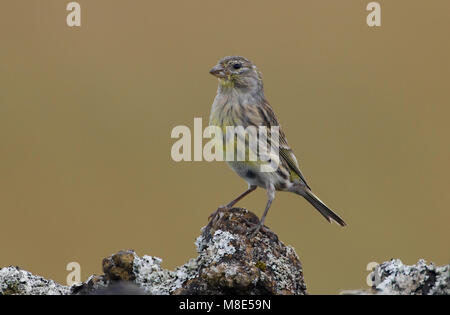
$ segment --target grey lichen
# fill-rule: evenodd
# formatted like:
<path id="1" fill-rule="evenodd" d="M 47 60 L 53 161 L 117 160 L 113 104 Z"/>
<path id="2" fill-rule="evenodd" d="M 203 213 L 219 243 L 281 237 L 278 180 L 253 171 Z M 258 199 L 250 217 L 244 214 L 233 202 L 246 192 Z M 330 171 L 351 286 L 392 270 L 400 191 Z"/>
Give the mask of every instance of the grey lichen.
<path id="1" fill-rule="evenodd" d="M 217 230 L 211 239 L 207 239 L 203 234 L 199 236 L 195 242 L 196 247 L 199 254 L 199 259 L 200 264 L 205 264 L 216 263 L 220 261 L 224 256 L 229 255 L 233 255 L 236 251 L 235 247 L 232 245 L 232 241 L 236 240 L 237 236 L 230 233 L 226 231 Z"/>
<path id="2" fill-rule="evenodd" d="M 234 247 L 230 244 L 236 237 L 227 232 L 218 230 L 212 239 L 206 240 L 203 236 L 199 236 L 195 242 L 199 255 L 196 259 L 191 259 L 185 264 L 172 271 L 161 268 L 162 258 L 144 255 L 142 258 L 134 254 L 133 271 L 136 277 L 135 282 L 149 294 L 160 295 L 165 295 L 170 294 L 182 287 L 185 282 L 198 276 L 200 267 L 204 267 L 221 260 L 226 255 L 232 255 L 235 251 Z"/>
<path id="3" fill-rule="evenodd" d="M 21 269 L 17 267 L 10 266 L 0 269 L 0 295 L 65 295 L 70 293 L 70 288 L 56 283 L 52 280 L 48 280 L 38 276 L 36 276 L 27 271 Z"/>
<path id="4" fill-rule="evenodd" d="M 135 254 L 133 271 L 136 277 L 135 281 L 137 285 L 144 289 L 148 293 L 154 295 L 167 295 L 171 293 L 182 286 L 183 283 L 197 275 L 197 265 L 196 261 L 192 259 L 182 266 L 178 267 L 173 271 L 168 270 L 161 268 L 162 259 L 157 257 L 148 256 L 146 255 L 141 258 Z"/>
<path id="5" fill-rule="evenodd" d="M 371 278 L 373 282 L 371 290 L 349 290 L 341 292 L 341 294 L 360 295 L 374 294 L 381 295 L 450 295 L 450 265 L 436 266 L 433 263 L 427 264 L 425 260 L 421 259 L 414 265 L 404 265 L 400 259 L 392 259 L 379 265 L 378 265 L 371 274 Z"/>
<path id="6" fill-rule="evenodd" d="M 267 256 L 266 266 L 271 269 L 275 276 L 275 282 L 279 291 L 288 290 L 290 291 L 298 289 L 294 287 L 296 283 L 295 280 L 303 277 L 302 270 L 297 268 L 293 265 L 292 265 L 289 257 L 294 257 L 298 259 L 298 257 L 294 249 L 290 246 L 286 246 L 286 250 L 287 254 L 284 256 L 275 257 L 271 252 L 266 250 Z"/>
<path id="7" fill-rule="evenodd" d="M 450 276 L 449 265 L 438 267 L 433 264 L 427 264 L 425 260 L 421 259 L 414 265 L 404 265 L 400 259 L 392 259 L 377 266 L 373 272 L 374 283 L 373 287 L 378 294 L 400 295 L 446 295 L 450 294 Z"/>

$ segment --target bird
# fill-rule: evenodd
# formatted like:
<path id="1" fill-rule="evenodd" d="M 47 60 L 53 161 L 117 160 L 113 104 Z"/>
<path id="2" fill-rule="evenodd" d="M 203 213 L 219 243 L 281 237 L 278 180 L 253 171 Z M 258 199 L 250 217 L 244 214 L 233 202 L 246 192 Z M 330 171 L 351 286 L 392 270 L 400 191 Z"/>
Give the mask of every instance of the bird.
<path id="1" fill-rule="evenodd" d="M 270 171 L 261 171 L 262 162 L 248 159 L 249 152 L 259 155 L 257 149 L 249 144 L 249 137 L 245 135 L 246 153 L 245 158 L 240 160 L 236 159 L 226 160 L 231 169 L 246 181 L 248 185 L 248 189 L 223 207 L 219 207 L 210 217 L 214 217 L 221 208 L 230 209 L 239 201 L 259 187 L 265 189 L 267 193 L 267 203 L 260 221 L 249 228 L 248 234 L 252 236 L 256 235 L 264 225 L 265 219 L 275 197 L 275 191 L 285 191 L 294 193 L 303 197 L 329 222 L 333 221 L 342 226 L 346 226 L 345 222 L 322 201 L 312 191 L 301 171 L 296 157 L 288 144 L 287 139 L 269 102 L 265 96 L 262 75 L 256 66 L 247 58 L 240 56 L 226 56 L 218 61 L 216 65 L 210 70 L 210 74 L 218 79 L 218 89 L 211 108 L 209 125 L 218 127 L 224 131 L 223 140 L 223 154 L 230 153 L 226 150 L 238 151 L 235 145 L 225 146 L 232 139 L 225 134 L 226 128 L 232 126 L 253 127 L 258 128 L 262 127 L 268 129 L 274 127 L 278 127 L 278 164 Z M 269 142 L 269 147 L 273 146 Z M 268 139 L 270 134 L 268 130 Z"/>

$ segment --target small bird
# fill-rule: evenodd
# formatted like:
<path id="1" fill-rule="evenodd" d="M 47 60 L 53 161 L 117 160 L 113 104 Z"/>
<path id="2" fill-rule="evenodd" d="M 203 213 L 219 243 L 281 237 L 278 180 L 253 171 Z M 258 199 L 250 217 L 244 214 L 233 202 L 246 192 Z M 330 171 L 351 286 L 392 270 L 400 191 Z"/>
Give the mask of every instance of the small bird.
<path id="1" fill-rule="evenodd" d="M 244 57 L 238 56 L 228 56 L 223 58 L 210 70 L 210 74 L 218 78 L 219 83 L 217 93 L 213 102 L 210 115 L 210 126 L 217 126 L 223 130 L 228 126 L 241 126 L 245 128 L 252 126 L 258 127 L 262 126 L 268 129 L 274 126 L 278 127 L 279 140 L 278 149 L 279 162 L 275 170 L 262 172 L 260 167 L 261 163 L 256 162 L 247 158 L 249 151 L 257 149 L 246 145 L 246 159 L 227 161 L 227 165 L 248 183 L 248 189 L 224 207 L 230 208 L 247 195 L 259 187 L 266 189 L 268 200 L 263 214 L 258 224 L 251 227 L 249 232 L 253 237 L 263 227 L 266 216 L 275 196 L 275 191 L 286 191 L 295 193 L 303 197 L 323 215 L 328 222 L 334 221 L 343 227 L 347 224 L 318 198 L 311 190 L 299 168 L 297 160 L 290 147 L 272 108 L 266 99 L 264 93 L 262 75 L 254 64 Z M 226 152 L 226 142 L 231 140 L 224 135 L 223 140 L 223 148 Z M 233 150 L 237 150 L 235 146 L 229 147 Z M 212 216 L 216 215 L 220 208 Z"/>

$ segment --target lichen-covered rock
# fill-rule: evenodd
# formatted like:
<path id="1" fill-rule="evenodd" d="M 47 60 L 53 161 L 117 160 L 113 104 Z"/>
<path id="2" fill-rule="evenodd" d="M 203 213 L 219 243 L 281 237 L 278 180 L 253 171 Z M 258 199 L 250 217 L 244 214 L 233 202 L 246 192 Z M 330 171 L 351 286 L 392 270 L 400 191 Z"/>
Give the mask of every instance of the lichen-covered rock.
<path id="1" fill-rule="evenodd" d="M 195 242 L 199 256 L 172 271 L 161 268 L 162 258 L 147 256 L 140 257 L 131 250 L 123 250 L 103 260 L 103 276 L 92 277 L 85 283 L 72 289 L 73 294 L 95 294 L 98 290 L 105 292 L 104 288 L 118 281 L 132 281 L 147 294 L 184 294 L 188 295 L 199 294 L 305 294 L 306 288 L 303 277 L 301 264 L 294 250 L 280 242 L 277 236 L 267 228 L 263 228 L 255 237 L 251 238 L 247 235 L 250 225 L 258 222 L 258 217 L 244 209 L 235 208 L 227 210 L 222 209 L 203 230 Z"/>
<path id="2" fill-rule="evenodd" d="M 39 276 L 36 276 L 27 271 L 21 269 L 17 267 L 10 266 L 0 269 L 0 295 L 66 295 L 70 293 L 70 287 L 60 285 L 51 280 L 45 279 Z"/>
<path id="3" fill-rule="evenodd" d="M 258 223 L 258 217 L 245 209 L 235 208 L 231 209 L 221 209 L 212 219 L 195 242 L 199 256 L 191 259 L 185 264 L 173 270 L 166 270 L 161 267 L 162 258 L 150 256 L 139 257 L 133 250 L 123 250 L 109 257 L 103 259 L 102 263 L 104 275 L 92 275 L 84 283 L 75 285 L 69 288 L 33 275 L 26 271 L 11 267 L 0 269 L 0 294 L 153 294 L 157 295 L 182 294 L 306 294 L 306 287 L 303 279 L 302 266 L 293 248 L 284 245 L 275 234 L 266 227 L 262 228 L 255 237 L 249 237 L 247 233 L 251 225 Z"/>
<path id="4" fill-rule="evenodd" d="M 417 264 L 411 266 L 405 265 L 398 259 L 394 259 L 383 263 L 376 267 L 373 273 L 374 288 L 377 293 L 386 294 L 417 295 L 446 295 L 450 294 L 450 265 L 438 267 L 431 263 L 428 265 L 425 260 L 421 259 Z"/>
<path id="5" fill-rule="evenodd" d="M 253 238 L 246 235 L 250 227 L 258 222 L 258 216 L 241 208 L 221 209 L 203 229 L 195 244 L 199 255 L 173 271 L 161 268 L 162 259 L 154 256 L 139 256 L 132 250 L 123 250 L 102 260 L 104 275 L 92 275 L 83 283 L 68 287 L 32 274 L 17 267 L 7 267 L 0 269 L 0 295 L 64 295 L 71 294 L 82 295 L 86 294 L 97 295 L 115 294 L 194 295 L 203 294 L 306 294 L 306 288 L 303 277 L 302 266 L 293 248 L 282 243 L 274 233 L 264 226 Z M 450 265 L 438 267 L 421 260 L 415 265 L 408 266 L 396 259 L 377 265 L 372 274 L 373 287 L 370 291 L 355 290 L 342 292 L 342 294 L 391 294 L 414 295 L 450 295 Z"/>
<path id="6" fill-rule="evenodd" d="M 369 294 L 392 295 L 450 295 L 450 265 L 440 266 L 440 267 L 433 264 L 427 264 L 425 260 L 421 259 L 414 265 L 405 265 L 398 259 L 393 259 L 377 266 L 372 273 L 372 277 L 373 285 L 371 291 L 363 291 L 359 290 L 351 291 L 344 291 L 343 294 Z"/>
<path id="7" fill-rule="evenodd" d="M 135 257 L 134 272 L 136 275 L 136 283 L 149 294 L 158 295 L 166 295 L 171 293 L 182 286 L 186 281 L 196 276 L 198 268 L 196 262 L 192 259 L 185 264 L 172 271 L 161 268 L 162 259 L 157 257 L 148 256 L 144 256 L 141 258 L 136 255 Z"/>
<path id="8" fill-rule="evenodd" d="M 264 226 L 255 237 L 249 237 L 247 233 L 251 225 L 258 223 L 258 217 L 252 213 L 242 208 L 234 208 L 229 210 L 221 209 L 205 228 L 196 242 L 199 255 L 196 261 L 198 270 L 198 274 L 185 283 L 172 294 L 306 294 L 306 287 L 303 277 L 302 266 L 293 248 L 285 245 L 278 239 L 277 235 Z"/>

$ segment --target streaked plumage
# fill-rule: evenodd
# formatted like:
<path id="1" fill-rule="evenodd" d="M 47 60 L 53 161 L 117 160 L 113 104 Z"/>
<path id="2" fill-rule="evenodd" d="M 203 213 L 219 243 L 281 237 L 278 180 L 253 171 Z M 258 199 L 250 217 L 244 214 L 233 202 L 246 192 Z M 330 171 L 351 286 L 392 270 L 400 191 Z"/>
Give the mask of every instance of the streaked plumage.
<path id="1" fill-rule="evenodd" d="M 226 126 L 241 126 L 245 128 L 249 126 L 265 126 L 270 130 L 270 126 L 279 126 L 279 154 L 280 162 L 277 170 L 273 172 L 261 172 L 259 167 L 261 163 L 248 160 L 242 161 L 229 161 L 228 164 L 236 173 L 247 181 L 249 189 L 240 196 L 226 206 L 230 207 L 257 187 L 267 189 L 268 201 L 259 225 L 255 226 L 253 230 L 254 235 L 263 226 L 266 215 L 274 198 L 276 190 L 293 192 L 302 196 L 307 200 L 329 221 L 334 220 L 343 227 L 346 223 L 313 194 L 298 166 L 297 160 L 290 147 L 273 110 L 264 95 L 263 83 L 261 74 L 256 67 L 248 59 L 238 56 L 229 56 L 220 60 L 216 66 L 211 69 L 210 73 L 217 77 L 219 81 L 218 90 L 211 109 L 210 125 L 218 126 L 225 131 Z M 224 150 L 226 150 L 225 144 L 228 140 L 224 135 Z M 250 146 L 247 150 L 256 150 Z"/>

